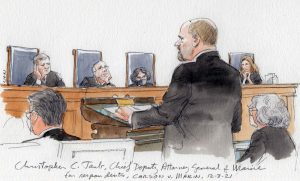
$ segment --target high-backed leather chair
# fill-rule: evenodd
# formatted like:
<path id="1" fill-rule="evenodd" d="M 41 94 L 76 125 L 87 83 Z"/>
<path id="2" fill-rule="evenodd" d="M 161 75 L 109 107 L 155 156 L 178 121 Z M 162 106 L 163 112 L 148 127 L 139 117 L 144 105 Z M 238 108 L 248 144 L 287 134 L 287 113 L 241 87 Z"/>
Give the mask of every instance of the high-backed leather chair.
<path id="1" fill-rule="evenodd" d="M 146 70 L 149 74 L 150 72 L 150 78 L 148 74 L 147 77 L 147 84 L 143 86 L 154 86 L 156 85 L 155 74 L 155 56 L 153 53 L 133 52 L 127 52 L 126 55 L 126 80 L 125 85 L 126 87 L 131 86 L 132 86 L 136 83 L 134 82 L 133 82 L 131 77 L 132 77 L 136 69 L 139 69 L 144 71 Z"/>
<path id="2" fill-rule="evenodd" d="M 33 60 L 35 56 L 39 53 L 39 49 L 37 48 L 31 48 L 16 46 L 9 46 L 7 47 L 8 57 L 7 66 L 6 83 L 9 85 L 23 85 L 26 78 L 28 74 L 30 74 L 33 70 Z"/>
<path id="3" fill-rule="evenodd" d="M 74 63 L 74 67 L 73 86 L 75 87 L 79 87 L 80 84 L 84 77 L 89 77 L 93 76 L 93 72 L 92 69 L 94 64 L 99 61 L 102 61 L 102 53 L 101 51 L 91 50 L 73 49 Z"/>

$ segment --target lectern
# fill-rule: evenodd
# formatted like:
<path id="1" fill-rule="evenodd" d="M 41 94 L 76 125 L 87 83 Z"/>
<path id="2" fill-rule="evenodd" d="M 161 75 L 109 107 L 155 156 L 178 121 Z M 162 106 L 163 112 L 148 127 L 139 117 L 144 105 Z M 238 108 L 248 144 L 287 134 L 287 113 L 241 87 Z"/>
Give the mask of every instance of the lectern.
<path id="1" fill-rule="evenodd" d="M 83 98 L 81 101 L 81 111 L 82 115 L 87 121 L 91 122 L 92 133 L 91 135 L 92 139 L 102 139 L 125 138 L 130 138 L 134 140 L 136 145 L 143 145 L 148 144 L 159 143 L 163 142 L 164 130 L 162 126 L 153 126 L 145 128 L 139 129 L 132 129 L 128 122 L 120 119 L 114 116 L 114 109 L 116 109 L 120 106 L 128 105 L 128 102 L 132 102 L 129 105 L 138 111 L 149 108 L 152 106 L 155 106 L 154 97 L 137 97 L 135 98 Z"/>

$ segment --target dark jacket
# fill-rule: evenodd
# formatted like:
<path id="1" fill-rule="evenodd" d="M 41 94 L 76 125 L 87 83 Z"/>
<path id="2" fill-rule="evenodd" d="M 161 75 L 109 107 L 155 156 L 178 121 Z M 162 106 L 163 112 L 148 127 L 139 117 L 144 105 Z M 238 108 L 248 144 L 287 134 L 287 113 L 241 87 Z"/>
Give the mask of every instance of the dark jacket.
<path id="1" fill-rule="evenodd" d="M 136 112 L 132 115 L 132 119 L 133 128 L 140 128 L 155 125 L 165 125 L 164 153 L 167 155 L 170 148 L 174 149 L 178 153 L 195 153 L 212 154 L 216 156 L 228 157 L 232 148 L 232 133 L 240 131 L 241 121 L 241 89 L 239 72 L 228 64 L 221 60 L 217 51 L 203 53 L 198 57 L 196 62 L 192 62 L 179 65 L 174 71 L 171 82 L 167 91 L 163 97 L 163 103 L 159 107 L 153 108 L 147 111 L 140 112 Z"/>
<path id="2" fill-rule="evenodd" d="M 94 77 L 85 77 L 82 81 L 79 86 L 82 87 L 88 88 L 89 87 L 115 87 L 115 85 L 109 82 L 110 83 L 105 84 L 101 85 L 103 84 L 98 84 L 95 79 Z"/>
<path id="3" fill-rule="evenodd" d="M 60 141 L 68 141 L 75 140 L 79 140 L 81 139 L 77 137 L 72 135 L 67 134 L 63 129 L 57 128 L 59 129 L 53 129 L 48 131 L 44 133 L 42 137 L 49 137 L 55 140 Z"/>
<path id="4" fill-rule="evenodd" d="M 261 84 L 262 82 L 262 80 L 259 73 L 253 72 L 255 73 L 251 73 L 250 75 L 250 79 L 253 83 L 254 84 Z M 244 78 L 242 74 L 241 77 L 241 82 L 243 82 Z M 245 84 L 249 84 L 249 81 L 247 80 L 246 79 Z"/>
<path id="5" fill-rule="evenodd" d="M 249 158 L 251 163 L 255 162 L 257 160 L 262 157 L 265 153 L 269 153 L 271 155 L 277 160 L 289 157 L 291 153 L 295 150 L 295 146 L 293 141 L 289 135 L 286 129 L 284 128 L 265 127 L 258 130 L 257 130 L 252 134 L 251 139 L 250 145 L 243 156 L 237 162 L 241 162 Z"/>
<path id="6" fill-rule="evenodd" d="M 47 76 L 46 79 L 46 85 L 42 80 L 41 85 L 44 85 L 50 87 L 64 87 L 65 85 L 62 79 L 57 73 L 58 72 L 50 71 Z M 39 84 L 36 84 L 36 80 L 37 80 L 34 74 L 35 73 L 30 73 L 26 78 L 25 83 L 24 81 L 24 85 L 28 85 L 35 86 Z"/>
<path id="7" fill-rule="evenodd" d="M 49 137 L 55 140 L 60 141 L 66 141 L 79 140 L 81 139 L 77 137 L 72 135 L 67 134 L 62 128 L 55 128 L 57 129 L 52 129 L 44 133 L 41 137 L 37 138 L 35 138 L 23 141 L 22 143 L 31 142 L 31 141 L 40 140 L 38 139 Z"/>

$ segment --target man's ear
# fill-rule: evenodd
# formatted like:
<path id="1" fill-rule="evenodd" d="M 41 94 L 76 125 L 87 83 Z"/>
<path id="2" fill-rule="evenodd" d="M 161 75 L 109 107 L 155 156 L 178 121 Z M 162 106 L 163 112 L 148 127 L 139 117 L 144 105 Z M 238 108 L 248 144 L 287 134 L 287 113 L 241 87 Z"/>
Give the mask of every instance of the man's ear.
<path id="1" fill-rule="evenodd" d="M 33 124 L 35 124 L 38 118 L 38 115 L 34 110 L 31 114 L 31 120 Z"/>
<path id="2" fill-rule="evenodd" d="M 193 36 L 193 41 L 192 45 L 193 47 L 197 47 L 199 44 L 201 40 L 200 41 L 200 37 L 196 36 Z"/>

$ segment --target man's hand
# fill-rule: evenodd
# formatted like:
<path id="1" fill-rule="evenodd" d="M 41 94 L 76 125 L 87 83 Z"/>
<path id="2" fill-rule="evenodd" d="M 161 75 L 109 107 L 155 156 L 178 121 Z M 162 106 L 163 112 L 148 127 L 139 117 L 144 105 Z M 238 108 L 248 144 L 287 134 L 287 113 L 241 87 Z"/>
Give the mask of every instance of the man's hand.
<path id="1" fill-rule="evenodd" d="M 33 72 L 37 80 L 42 80 L 45 76 L 45 74 L 41 74 L 38 70 L 37 66 L 35 66 L 34 71 L 35 72 Z"/>
<path id="2" fill-rule="evenodd" d="M 121 107 L 117 109 L 115 113 L 115 116 L 121 119 L 128 121 L 130 116 L 134 113 L 133 112 L 130 108 L 126 107 Z"/>

